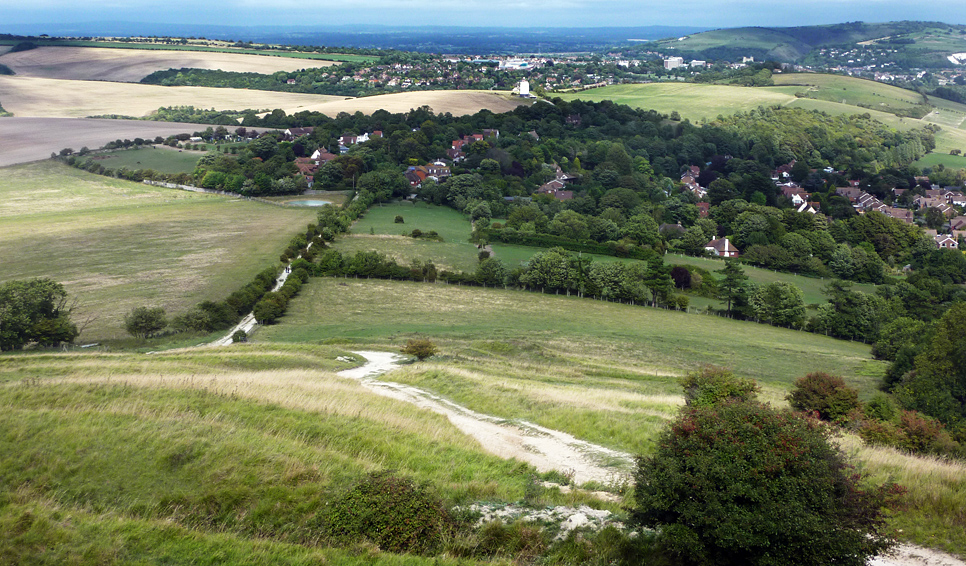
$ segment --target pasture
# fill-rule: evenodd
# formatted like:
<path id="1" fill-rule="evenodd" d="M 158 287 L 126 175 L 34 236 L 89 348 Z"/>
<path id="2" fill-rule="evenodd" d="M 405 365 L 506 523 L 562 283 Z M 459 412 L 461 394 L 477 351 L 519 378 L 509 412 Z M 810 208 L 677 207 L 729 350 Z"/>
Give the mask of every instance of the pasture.
<path id="1" fill-rule="evenodd" d="M 34 49 L 0 56 L 0 62 L 11 68 L 18 76 L 40 78 L 69 80 L 127 82 L 136 83 L 152 72 L 174 68 L 190 68 L 271 74 L 278 71 L 294 71 L 307 68 L 333 66 L 335 62 L 327 61 L 216 52 L 143 50 L 71 47 L 41 47 Z"/>
<path id="2" fill-rule="evenodd" d="M 795 99 L 791 94 L 758 88 L 673 82 L 630 85 L 614 85 L 573 93 L 558 95 L 565 100 L 577 99 L 597 102 L 608 100 L 638 108 L 655 110 L 660 113 L 667 114 L 676 111 L 683 117 L 695 122 L 714 119 L 719 115 L 730 115 L 740 111 L 748 111 L 761 106 L 783 105 Z"/>
<path id="3" fill-rule="evenodd" d="M 931 153 L 918 160 L 915 164 L 921 168 L 934 167 L 941 164 L 948 169 L 962 169 L 966 168 L 966 157 L 959 155 L 952 155 L 940 153 Z"/>
<path id="4" fill-rule="evenodd" d="M 773 79 L 776 87 L 787 86 L 802 86 L 801 90 L 810 98 L 854 106 L 864 105 L 884 111 L 897 110 L 908 110 L 921 103 L 927 103 L 926 98 L 919 93 L 875 81 L 837 75 L 809 73 L 794 73 L 790 74 L 774 74 Z"/>
<path id="5" fill-rule="evenodd" d="M 239 199 L 160 188 L 90 174 L 58 163 L 49 162 L 5 168 L 0 183 L 0 280 L 51 277 L 64 284 L 72 299 L 77 299 L 76 322 L 89 322 L 78 339 L 79 343 L 124 337 L 123 316 L 136 306 L 164 306 L 170 315 L 182 312 L 203 300 L 220 300 L 249 281 L 258 272 L 277 261 L 279 251 L 316 216 L 313 210 L 265 205 Z"/>
<path id="6" fill-rule="evenodd" d="M 162 146 L 146 146 L 140 148 L 101 152 L 89 157 L 105 167 L 114 169 L 125 168 L 130 170 L 143 169 L 151 169 L 164 173 L 172 173 L 193 172 L 200 158 L 205 152 L 189 151 L 184 151 Z"/>
<path id="7" fill-rule="evenodd" d="M 333 246 L 344 253 L 375 250 L 394 258 L 400 265 L 408 265 L 415 259 L 422 261 L 433 261 L 438 268 L 474 272 L 478 263 L 478 248 L 469 241 L 471 226 L 467 216 L 449 208 L 418 203 L 403 202 L 375 206 L 354 224 L 350 234 L 338 240 Z M 823 279 L 773 271 L 752 266 L 742 266 L 751 283 L 766 284 L 778 281 L 791 283 L 803 291 L 806 304 L 821 304 L 827 301 L 821 290 L 829 282 Z M 539 248 L 490 242 L 494 255 L 510 268 L 518 267 L 543 249 Z M 664 258 L 667 264 L 699 267 L 712 273 L 724 267 L 723 260 L 669 254 Z M 442 242 L 411 238 L 401 234 L 410 233 L 414 228 L 426 232 L 434 229 L 444 238 Z M 695 307 L 723 308 L 723 304 L 716 300 L 691 297 Z M 635 261 L 603 255 L 585 254 L 598 262 Z M 853 289 L 869 293 L 875 292 L 875 286 L 868 284 L 853 284 Z M 394 218 L 398 215 L 403 216 L 405 224 L 395 224 Z"/>

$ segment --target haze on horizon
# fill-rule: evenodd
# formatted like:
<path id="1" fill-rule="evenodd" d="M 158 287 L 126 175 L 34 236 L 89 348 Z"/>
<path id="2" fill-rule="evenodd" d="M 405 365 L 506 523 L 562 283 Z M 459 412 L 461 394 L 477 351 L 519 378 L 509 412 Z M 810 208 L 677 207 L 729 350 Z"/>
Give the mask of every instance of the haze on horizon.
<path id="1" fill-rule="evenodd" d="M 296 0 L 276 0 L 270 3 L 252 0 L 138 0 L 127 2 L 116 0 L 88 0 L 82 3 L 64 0 L 38 0 L 28 3 L 18 0 L 0 0 L 0 34 L 4 25 L 59 25 L 95 22 L 116 22 L 242 26 L 334 26 L 351 25 L 509 27 L 631 27 L 663 25 L 715 28 L 750 26 L 792 26 L 841 23 L 851 21 L 881 22 L 902 20 L 939 21 L 952 24 L 966 24 L 966 13 L 961 0 L 937 0 L 914 3 L 908 0 L 800 0 L 789 4 L 751 0 L 727 1 L 711 0 L 465 0 L 459 3 L 444 3 L 421 0 L 344 0 L 338 3 L 313 3 Z"/>

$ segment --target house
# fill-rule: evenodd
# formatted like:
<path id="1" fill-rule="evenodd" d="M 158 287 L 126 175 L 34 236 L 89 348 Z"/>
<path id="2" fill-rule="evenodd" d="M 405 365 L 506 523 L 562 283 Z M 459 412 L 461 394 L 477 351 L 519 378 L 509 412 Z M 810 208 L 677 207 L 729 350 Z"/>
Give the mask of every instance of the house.
<path id="1" fill-rule="evenodd" d="M 421 170 L 417 168 L 410 168 L 404 175 L 407 180 L 411 186 L 417 188 L 421 186 L 423 181 L 427 178 L 426 170 Z"/>
<path id="2" fill-rule="evenodd" d="M 886 207 L 886 209 L 882 211 L 885 215 L 908 224 L 914 224 L 914 211 L 910 209 L 906 209 L 890 207 Z"/>
<path id="3" fill-rule="evenodd" d="M 720 257 L 730 258 L 739 256 L 739 250 L 733 246 L 727 238 L 713 239 L 705 246 L 705 249 L 714 255 Z"/>
<path id="4" fill-rule="evenodd" d="M 957 216 L 949 220 L 951 230 L 955 231 L 960 230 L 966 229 L 966 216 Z"/>
<path id="5" fill-rule="evenodd" d="M 934 237 L 936 244 L 939 249 L 958 249 L 958 241 L 950 235 L 941 234 Z"/>
<path id="6" fill-rule="evenodd" d="M 309 135 L 314 131 L 314 127 L 298 127 L 296 128 L 289 128 L 284 131 L 285 138 L 290 141 L 302 136 Z"/>
<path id="7" fill-rule="evenodd" d="M 322 149 L 318 149 L 312 154 L 311 159 L 318 165 L 323 165 L 329 161 L 330 161 L 338 156 Z"/>
<path id="8" fill-rule="evenodd" d="M 698 202 L 696 205 L 699 211 L 699 218 L 708 218 L 711 204 L 707 202 Z"/>

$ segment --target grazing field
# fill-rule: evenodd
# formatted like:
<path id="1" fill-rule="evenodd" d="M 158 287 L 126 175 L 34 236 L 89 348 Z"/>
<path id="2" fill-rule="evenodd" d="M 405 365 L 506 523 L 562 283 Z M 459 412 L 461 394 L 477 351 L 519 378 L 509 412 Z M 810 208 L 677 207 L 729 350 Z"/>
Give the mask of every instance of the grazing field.
<path id="1" fill-rule="evenodd" d="M 252 279 L 257 272 L 277 262 L 280 250 L 316 216 L 314 210 L 273 206 L 224 197 L 159 188 L 94 175 L 56 163 L 46 162 L 3 169 L 0 189 L 0 280 L 51 277 L 64 284 L 72 298 L 78 299 L 76 320 L 82 322 L 94 317 L 77 340 L 87 342 L 124 336 L 122 317 L 136 306 L 163 306 L 171 314 L 182 312 L 202 300 L 220 300 Z"/>
<path id="2" fill-rule="evenodd" d="M 930 153 L 915 163 L 921 168 L 930 167 L 934 167 L 940 164 L 947 168 L 956 169 L 966 168 L 966 157 L 959 155 L 952 155 L 940 153 Z"/>
<path id="3" fill-rule="evenodd" d="M 117 139 L 153 139 L 157 136 L 166 136 L 201 131 L 210 126 L 199 124 L 97 119 L 47 118 L 31 118 L 9 117 L 0 120 L 0 167 L 48 159 L 51 153 L 56 153 L 65 148 L 71 148 L 76 151 L 84 147 L 95 149 Z"/>
<path id="4" fill-rule="evenodd" d="M 293 71 L 307 68 L 331 66 L 338 63 L 330 61 L 212 52 L 170 51 L 72 47 L 41 47 L 34 49 L 0 56 L 0 63 L 9 67 L 19 76 L 28 77 L 90 81 L 136 82 L 156 71 L 174 68 L 190 68 L 271 74 L 278 71 Z"/>
<path id="5" fill-rule="evenodd" d="M 125 168 L 132 170 L 141 169 L 151 169 L 164 173 L 173 173 L 192 172 L 195 168 L 199 159 L 203 156 L 205 152 L 180 150 L 162 146 L 149 146 L 136 149 L 132 149 L 103 152 L 98 153 L 89 157 L 105 167 L 114 169 Z"/>
<path id="6" fill-rule="evenodd" d="M 776 86 L 801 86 L 800 90 L 810 98 L 854 106 L 866 105 L 883 111 L 896 110 L 910 110 L 918 104 L 927 103 L 926 97 L 913 91 L 869 80 L 837 75 L 806 73 L 794 73 L 792 74 L 775 74 L 773 79 Z"/>
<path id="7" fill-rule="evenodd" d="M 635 85 L 617 85 L 598 88 L 580 92 L 558 95 L 565 100 L 578 99 L 592 101 L 612 100 L 617 103 L 644 109 L 653 109 L 665 115 L 677 110 L 682 117 L 695 121 L 713 119 L 719 115 L 730 115 L 740 111 L 748 111 L 761 106 L 782 105 L 796 99 L 791 94 L 758 88 L 688 83 L 652 83 Z"/>
<path id="8" fill-rule="evenodd" d="M 375 206 L 353 225 L 352 233 L 338 240 L 334 247 L 344 253 L 377 250 L 395 259 L 400 264 L 409 265 L 413 259 L 430 260 L 439 268 L 461 270 L 465 272 L 474 272 L 478 263 L 478 248 L 469 241 L 471 226 L 467 216 L 450 208 L 419 203 L 404 202 Z M 788 282 L 802 289 L 806 304 L 820 304 L 827 301 L 821 290 L 829 282 L 823 279 L 773 271 L 752 266 L 742 266 L 752 283 L 765 284 L 777 281 Z M 494 255 L 510 268 L 519 266 L 544 249 L 540 248 L 490 242 Z M 664 261 L 671 265 L 695 266 L 713 272 L 723 268 L 723 260 L 668 254 Z M 442 242 L 411 238 L 401 234 L 410 233 L 414 228 L 426 232 L 435 229 L 443 238 Z M 692 297 L 698 307 L 710 305 L 722 309 L 724 304 L 716 300 Z M 636 261 L 603 255 L 585 254 L 597 262 Z M 869 293 L 875 292 L 875 286 L 868 284 L 853 284 L 853 289 Z M 393 221 L 397 215 L 403 216 L 405 224 L 397 224 Z"/>
<path id="9" fill-rule="evenodd" d="M 948 153 L 953 149 L 966 150 L 966 105 L 930 98 L 928 103 L 935 108 L 921 119 L 895 116 L 887 108 L 908 109 L 921 97 L 917 93 L 867 80 L 832 75 L 812 74 L 791 74 L 774 76 L 777 87 L 744 87 L 687 83 L 659 83 L 609 86 L 575 93 L 559 94 L 564 100 L 612 100 L 617 103 L 667 114 L 676 111 L 683 118 L 696 122 L 713 119 L 717 116 L 749 111 L 760 106 L 780 105 L 821 111 L 832 115 L 869 114 L 875 119 L 899 130 L 908 130 L 936 123 L 943 128 L 936 136 L 936 153 Z M 795 92 L 809 91 L 818 98 L 797 98 Z M 860 103 L 874 107 L 870 109 L 854 105 Z"/>
<path id="10" fill-rule="evenodd" d="M 320 95 L 199 87 L 175 87 L 94 81 L 61 80 L 12 76 L 0 77 L 0 98 L 6 110 L 18 116 L 51 117 L 81 117 L 107 115 L 116 115 L 138 117 L 147 116 L 162 106 L 191 106 L 224 110 L 267 109 L 280 108 L 290 113 L 306 110 L 323 102 L 342 98 Z"/>

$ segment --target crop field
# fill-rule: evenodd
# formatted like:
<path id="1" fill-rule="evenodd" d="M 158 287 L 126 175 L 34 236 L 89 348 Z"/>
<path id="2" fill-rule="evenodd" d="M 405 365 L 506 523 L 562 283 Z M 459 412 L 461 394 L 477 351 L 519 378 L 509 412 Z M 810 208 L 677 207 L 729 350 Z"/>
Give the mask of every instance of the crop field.
<path id="1" fill-rule="evenodd" d="M 164 173 L 173 173 L 190 172 L 194 170 L 199 159 L 203 156 L 205 152 L 193 151 L 182 151 L 162 146 L 149 146 L 138 149 L 132 149 L 104 152 L 100 152 L 90 157 L 105 167 L 115 169 L 123 167 L 131 170 L 140 169 L 151 169 Z"/>
<path id="2" fill-rule="evenodd" d="M 157 136 L 166 136 L 205 130 L 209 126 L 199 124 L 100 119 L 42 118 L 7 117 L 0 120 L 0 167 L 28 162 L 48 159 L 51 153 L 56 153 L 65 148 L 71 148 L 76 151 L 84 147 L 95 149 L 117 139 L 153 139 Z"/>
<path id="3" fill-rule="evenodd" d="M 271 74 L 278 71 L 293 71 L 307 68 L 331 66 L 338 63 L 329 61 L 215 52 L 146 50 L 70 47 L 40 47 L 35 49 L 0 56 L 0 62 L 11 68 L 18 76 L 39 78 L 96 81 L 127 82 L 137 83 L 146 76 L 156 71 L 174 68 L 190 68 Z"/>
<path id="4" fill-rule="evenodd" d="M 90 116 L 115 115 L 138 117 L 147 116 L 162 106 L 191 106 L 224 110 L 267 109 L 281 108 L 288 113 L 294 113 L 341 97 L 318 95 L 201 87 L 175 87 L 95 81 L 73 81 L 12 76 L 0 77 L 0 98 L 6 110 L 17 116 L 52 117 L 69 117 L 78 118 Z"/>
<path id="5" fill-rule="evenodd" d="M 485 108 L 497 114 L 510 111 L 521 105 L 530 105 L 533 101 L 512 97 L 504 91 L 446 90 L 429 91 L 407 92 L 323 102 L 307 108 L 305 110 L 317 111 L 333 117 L 342 112 L 354 113 L 358 111 L 368 115 L 380 109 L 393 113 L 403 113 L 426 105 L 436 113 L 451 113 L 456 116 L 476 113 Z"/>
<path id="6" fill-rule="evenodd" d="M 164 306 L 170 315 L 181 312 L 203 300 L 220 300 L 249 281 L 257 272 L 277 262 L 278 252 L 316 216 L 311 209 L 287 208 L 249 202 L 238 199 L 159 188 L 94 175 L 59 164 L 47 162 L 3 169 L 0 185 L 0 280 L 49 276 L 64 284 L 72 298 L 77 298 L 76 322 L 91 320 L 78 340 L 82 343 L 124 336 L 122 317 L 136 306 Z"/>

